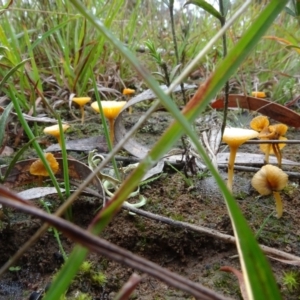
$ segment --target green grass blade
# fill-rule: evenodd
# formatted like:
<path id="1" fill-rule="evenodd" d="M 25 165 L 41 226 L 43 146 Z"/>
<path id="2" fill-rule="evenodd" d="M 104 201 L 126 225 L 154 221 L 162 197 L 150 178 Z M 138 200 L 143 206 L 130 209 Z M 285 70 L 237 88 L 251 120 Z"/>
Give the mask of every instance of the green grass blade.
<path id="1" fill-rule="evenodd" d="M 201 8 L 218 19 L 222 22 L 223 20 L 223 18 L 219 11 L 216 10 L 213 5 L 209 4 L 207 1 L 203 0 L 188 0 L 184 5 L 184 6 L 186 5 L 193 4 Z"/>
<path id="2" fill-rule="evenodd" d="M 32 142 L 36 140 L 38 138 L 36 137 L 33 139 L 32 139 L 27 143 L 20 149 L 17 152 L 14 156 L 10 163 L 9 162 L 8 168 L 7 168 L 5 173 L 1 179 L 1 183 L 4 183 L 7 178 L 9 175 L 14 166 L 17 162 L 23 153 L 31 146 Z"/>
<path id="3" fill-rule="evenodd" d="M 75 18 L 69 18 L 56 26 L 52 28 L 48 31 L 43 34 L 42 35 L 42 36 L 35 40 L 36 41 L 32 43 L 28 49 L 28 53 L 29 52 L 33 51 L 35 47 L 39 45 L 39 44 L 45 40 L 55 32 L 60 29 L 67 25 L 68 23 L 74 19 Z"/>
<path id="4" fill-rule="evenodd" d="M 10 77 L 22 66 L 28 61 L 31 59 L 29 58 L 27 59 L 26 59 L 22 61 L 9 70 L 3 78 L 0 83 L 0 88 L 1 90 L 3 86 Z"/>
<path id="5" fill-rule="evenodd" d="M 4 110 L 1 116 L 0 121 L 0 146 L 1 148 L 3 143 L 5 132 L 5 130 L 8 118 L 10 113 L 13 106 L 13 105 L 12 101 Z"/>

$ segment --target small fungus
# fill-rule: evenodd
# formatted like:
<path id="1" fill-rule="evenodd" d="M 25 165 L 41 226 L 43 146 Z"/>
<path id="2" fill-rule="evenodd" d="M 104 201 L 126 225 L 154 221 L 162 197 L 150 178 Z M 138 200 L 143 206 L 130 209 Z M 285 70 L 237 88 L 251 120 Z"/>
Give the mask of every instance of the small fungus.
<path id="1" fill-rule="evenodd" d="M 259 132 L 263 131 L 263 130 L 269 126 L 269 121 L 267 117 L 265 116 L 258 116 L 254 118 L 253 118 L 250 123 L 250 127 L 254 130 L 258 131 Z"/>
<path id="2" fill-rule="evenodd" d="M 288 140 L 284 136 L 288 130 L 287 126 L 283 124 L 269 125 L 269 121 L 267 117 L 263 116 L 258 116 L 253 119 L 250 123 L 250 127 L 255 130 L 259 132 L 258 137 L 262 140 Z M 268 164 L 269 162 L 269 154 L 275 154 L 278 162 L 278 166 L 281 167 L 282 156 L 281 149 L 287 144 L 281 143 L 275 143 L 273 144 L 261 144 L 260 147 L 261 151 L 265 154 L 265 163 Z"/>
<path id="3" fill-rule="evenodd" d="M 123 95 L 130 96 L 134 94 L 135 92 L 135 90 L 133 89 L 128 88 L 124 88 L 123 91 Z"/>
<path id="4" fill-rule="evenodd" d="M 276 205 L 277 217 L 280 218 L 283 213 L 283 207 L 281 197 L 279 193 L 287 184 L 288 179 L 288 175 L 279 168 L 275 166 L 269 164 L 262 167 L 253 177 L 251 183 L 254 188 L 262 195 L 268 195 L 273 193 L 275 199 Z"/>
<path id="5" fill-rule="evenodd" d="M 263 92 L 254 91 L 251 93 L 253 97 L 262 98 L 266 98 L 266 94 L 267 93 Z"/>
<path id="6" fill-rule="evenodd" d="M 84 122 L 84 107 L 87 103 L 91 101 L 91 98 L 89 97 L 74 97 L 73 96 L 72 101 L 79 105 L 81 113 L 81 124 L 85 123 Z"/>
<path id="7" fill-rule="evenodd" d="M 126 97 L 132 96 L 135 92 L 135 90 L 133 89 L 128 88 L 124 88 L 123 91 L 123 95 L 128 96 Z M 132 112 L 132 106 L 130 106 L 129 109 L 129 114 L 133 113 Z"/>
<path id="8" fill-rule="evenodd" d="M 258 136 L 258 132 L 253 130 L 248 129 L 236 128 L 230 128 L 226 127 L 224 131 L 223 138 L 223 142 L 227 143 L 230 149 L 230 153 L 228 165 L 228 180 L 227 185 L 230 191 L 232 190 L 233 179 L 234 169 L 234 163 L 238 147 L 240 146 L 248 140 L 254 138 Z"/>
<path id="9" fill-rule="evenodd" d="M 126 104 L 126 101 L 101 101 L 101 104 L 103 111 L 104 116 L 108 119 L 109 123 L 110 131 L 110 139 L 112 146 L 114 143 L 114 123 L 116 118 L 119 114 L 122 109 Z M 92 102 L 91 106 L 95 111 L 99 113 L 100 109 L 97 102 Z"/>
<path id="10" fill-rule="evenodd" d="M 55 125 L 44 128 L 44 133 L 47 134 L 54 136 L 58 141 L 58 142 L 61 147 L 61 135 L 58 123 L 57 125 Z M 62 127 L 63 131 L 67 130 L 70 126 L 67 124 L 62 124 Z"/>
<path id="11" fill-rule="evenodd" d="M 39 183 L 41 183 L 42 179 L 42 177 L 46 177 L 50 175 L 49 174 L 45 167 L 45 166 L 41 160 L 42 159 L 39 159 L 35 161 L 30 165 L 29 172 L 31 175 L 35 175 L 38 176 L 39 180 Z M 52 153 L 45 153 L 45 157 L 48 162 L 51 169 L 54 174 L 56 174 L 57 173 L 59 169 L 59 165 L 56 159 L 53 155 Z"/>

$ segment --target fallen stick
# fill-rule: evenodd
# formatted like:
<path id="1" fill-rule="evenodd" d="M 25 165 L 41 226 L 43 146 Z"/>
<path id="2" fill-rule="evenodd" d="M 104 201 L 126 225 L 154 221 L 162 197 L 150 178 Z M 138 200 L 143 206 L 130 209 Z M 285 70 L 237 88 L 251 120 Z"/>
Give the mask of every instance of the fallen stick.
<path id="1" fill-rule="evenodd" d="M 178 227 L 183 229 L 205 234 L 209 236 L 217 238 L 229 243 L 233 244 L 237 243 L 235 237 L 227 234 L 224 234 L 216 230 L 206 227 L 198 225 L 194 225 L 186 222 L 177 221 L 169 218 L 139 209 L 130 207 L 123 203 L 123 209 L 124 209 L 150 219 L 167 224 L 171 226 Z M 270 258 L 274 259 L 283 263 L 294 264 L 300 264 L 300 257 L 263 245 L 259 245 L 263 252 L 269 256 Z"/>

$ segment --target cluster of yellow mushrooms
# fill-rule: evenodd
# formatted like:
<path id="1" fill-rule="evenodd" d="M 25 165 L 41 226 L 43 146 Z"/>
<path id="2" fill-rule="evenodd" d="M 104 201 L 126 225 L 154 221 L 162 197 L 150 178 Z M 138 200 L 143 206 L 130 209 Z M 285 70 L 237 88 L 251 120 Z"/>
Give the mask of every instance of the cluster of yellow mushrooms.
<path id="1" fill-rule="evenodd" d="M 253 187 L 262 195 L 268 195 L 273 193 L 275 198 L 277 215 L 278 219 L 282 216 L 283 210 L 281 198 L 279 192 L 286 186 L 288 179 L 288 175 L 281 170 L 281 163 L 282 159 L 281 150 L 285 145 L 284 143 L 274 143 L 270 144 L 260 144 L 261 151 L 265 153 L 265 164 L 254 176 L 251 182 Z M 223 141 L 229 145 L 230 153 L 228 164 L 228 189 L 232 190 L 235 156 L 236 158 L 237 148 L 250 139 L 257 138 L 264 140 L 286 140 L 285 135 L 288 128 L 285 124 L 270 125 L 267 117 L 263 116 L 258 116 L 251 121 L 250 125 L 252 129 L 232 128 L 225 128 L 223 136 Z M 126 103 L 126 101 L 101 101 L 101 105 L 103 112 L 109 123 L 110 131 L 110 139 L 112 146 L 114 143 L 114 121 Z M 30 173 L 39 176 L 49 176 L 42 162 L 39 160 L 30 166 Z M 72 101 L 79 106 L 81 113 L 81 122 L 84 123 L 84 106 L 91 101 L 91 97 L 73 97 Z M 61 145 L 61 133 L 58 125 L 44 128 L 44 133 L 49 134 L 57 138 L 59 144 Z M 45 156 L 54 174 L 58 171 L 59 167 L 54 156 L 50 153 L 46 153 Z M 278 167 L 269 164 L 269 154 L 275 154 L 278 162 Z M 123 94 L 127 96 L 132 95 L 135 91 L 131 89 L 124 89 Z M 99 113 L 100 109 L 97 102 L 93 102 L 91 106 L 95 111 Z M 63 132 L 70 126 L 64 123 L 62 126 Z"/>
<path id="2" fill-rule="evenodd" d="M 282 201 L 279 193 L 287 184 L 288 176 L 281 168 L 282 157 L 281 150 L 286 144 L 282 143 L 270 143 L 268 144 L 260 144 L 260 149 L 265 155 L 265 164 L 253 177 L 251 183 L 254 188 L 262 195 L 268 195 L 273 193 L 276 204 L 277 217 L 281 218 L 283 211 Z M 250 124 L 251 129 L 233 128 L 225 128 L 223 136 L 223 141 L 228 144 L 230 151 L 228 166 L 228 180 L 227 185 L 230 190 L 232 190 L 234 167 L 234 163 L 238 147 L 250 139 L 257 138 L 264 140 L 288 140 L 284 135 L 286 134 L 288 127 L 283 124 L 270 125 L 267 117 L 263 116 L 258 116 L 253 119 Z M 269 154 L 275 154 L 278 162 L 278 167 L 273 165 L 269 164 Z"/>
<path id="3" fill-rule="evenodd" d="M 125 101 L 101 101 L 101 105 L 104 115 L 107 119 L 109 123 L 110 133 L 110 139 L 112 146 L 114 143 L 114 122 L 116 118 L 120 112 L 127 102 Z M 40 184 L 43 176 L 50 176 L 40 158 L 32 163 L 29 169 L 29 173 L 33 175 L 38 176 Z M 81 123 L 84 124 L 84 106 L 91 101 L 91 97 L 73 97 L 71 100 L 79 106 L 81 114 Z M 58 124 L 44 128 L 44 133 L 54 136 L 57 140 L 61 147 L 61 132 Z M 59 165 L 56 159 L 52 153 L 45 153 L 45 157 L 54 175 L 59 171 Z M 122 91 L 124 96 L 128 97 L 135 93 L 135 90 L 126 88 Z M 97 101 L 91 104 L 91 106 L 95 111 L 99 113 L 100 109 Z M 70 126 L 67 124 L 62 124 L 62 129 L 64 133 Z"/>

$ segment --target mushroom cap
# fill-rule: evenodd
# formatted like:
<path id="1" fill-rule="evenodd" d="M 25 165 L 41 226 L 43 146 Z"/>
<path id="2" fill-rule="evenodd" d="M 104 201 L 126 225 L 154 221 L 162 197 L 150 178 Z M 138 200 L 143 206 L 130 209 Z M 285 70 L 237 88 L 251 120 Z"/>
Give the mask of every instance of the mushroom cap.
<path id="1" fill-rule="evenodd" d="M 284 136 L 286 133 L 288 129 L 288 126 L 284 124 L 275 124 L 277 125 L 273 125 L 269 126 L 269 130 L 272 132 L 277 132 L 275 133 L 279 136 L 278 137 L 280 136 Z"/>
<path id="2" fill-rule="evenodd" d="M 257 131 L 260 132 L 264 129 L 269 126 L 269 121 L 267 117 L 265 116 L 258 116 L 254 118 L 253 118 L 250 123 L 250 126 L 252 129 Z"/>
<path id="3" fill-rule="evenodd" d="M 272 144 L 260 144 L 260 150 L 264 153 L 268 152 L 268 148 L 269 150 L 269 154 L 274 154 L 273 147 L 270 147 L 268 146 Z M 279 148 L 280 150 L 284 148 L 287 145 L 283 143 L 278 143 Z M 280 136 L 282 137 L 279 137 L 279 140 L 288 140 L 286 139 L 288 138 Z M 266 140 L 268 140 L 267 138 Z"/>
<path id="4" fill-rule="evenodd" d="M 284 135 L 285 135 L 288 129 L 288 127 L 284 124 L 278 124 L 274 125 L 271 125 L 267 127 L 266 127 L 260 132 L 258 137 L 261 139 L 267 139 L 265 140 L 274 139 L 279 139 Z"/>
<path id="5" fill-rule="evenodd" d="M 131 95 L 135 93 L 135 90 L 133 89 L 128 88 L 124 88 L 123 91 L 123 95 Z"/>
<path id="6" fill-rule="evenodd" d="M 103 110 L 104 116 L 108 119 L 114 119 L 117 117 L 121 110 L 127 102 L 125 101 L 101 101 L 101 105 Z M 100 110 L 97 101 L 91 104 L 91 107 L 97 112 L 101 111 Z"/>
<path id="7" fill-rule="evenodd" d="M 271 165 L 267 165 L 263 166 L 253 177 L 251 181 L 252 186 L 262 195 L 268 195 L 275 191 L 277 192 L 281 190 L 286 186 L 288 179 L 288 175 L 278 167 Z"/>
<path id="8" fill-rule="evenodd" d="M 82 106 L 91 101 L 91 98 L 89 97 L 73 97 L 72 100 L 74 102 L 81 106 Z"/>
<path id="9" fill-rule="evenodd" d="M 244 143 L 248 140 L 254 138 L 258 136 L 258 132 L 250 129 L 236 128 L 232 128 L 226 127 L 224 131 L 223 138 L 223 142 L 227 143 L 230 147 L 238 147 Z"/>
<path id="10" fill-rule="evenodd" d="M 51 136 L 59 137 L 60 135 L 59 125 L 57 124 L 52 126 L 46 127 L 44 128 L 43 132 L 46 134 L 53 135 Z M 62 124 L 63 131 L 64 131 L 70 127 L 68 124 Z"/>
<path id="11" fill-rule="evenodd" d="M 49 176 L 49 174 L 46 169 L 43 163 L 40 159 L 38 159 L 32 163 L 29 169 L 30 174 L 34 175 L 43 176 Z M 56 159 L 53 155 L 52 153 L 45 153 L 45 158 L 46 158 L 48 162 L 50 167 L 54 174 L 58 172 L 59 168 L 59 165 Z"/>
<path id="12" fill-rule="evenodd" d="M 252 93 L 251 93 L 253 97 L 261 98 L 265 98 L 266 97 L 266 93 L 264 92 L 253 91 Z"/>

